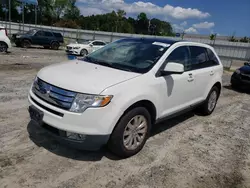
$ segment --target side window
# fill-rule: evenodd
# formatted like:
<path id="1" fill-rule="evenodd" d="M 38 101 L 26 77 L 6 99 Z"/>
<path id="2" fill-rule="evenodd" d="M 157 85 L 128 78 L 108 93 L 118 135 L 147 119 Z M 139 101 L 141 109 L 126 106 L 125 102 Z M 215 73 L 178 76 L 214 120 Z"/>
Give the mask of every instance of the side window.
<path id="1" fill-rule="evenodd" d="M 104 43 L 99 41 L 95 41 L 94 43 L 93 41 L 93 45 L 98 45 L 99 46 L 106 45 Z"/>
<path id="2" fill-rule="evenodd" d="M 53 37 L 53 34 L 50 32 L 44 32 L 46 37 Z"/>
<path id="3" fill-rule="evenodd" d="M 98 45 L 98 42 L 96 41 L 91 44 L 95 45 Z"/>
<path id="4" fill-rule="evenodd" d="M 37 36 L 44 36 L 44 32 L 43 31 L 39 31 L 34 35 Z"/>
<path id="5" fill-rule="evenodd" d="M 190 66 L 189 59 L 190 59 L 189 54 L 189 50 L 187 46 L 181 46 L 183 47 L 179 47 L 172 51 L 170 55 L 167 58 L 165 62 L 168 63 L 168 62 L 172 62 L 179 63 L 184 65 L 185 71 L 186 71 L 190 70 Z"/>
<path id="6" fill-rule="evenodd" d="M 191 66 L 193 70 L 203 68 L 210 66 L 208 62 L 208 60 L 206 48 L 202 47 L 194 46 L 190 46 L 191 57 L 190 62 L 191 60 Z"/>
<path id="7" fill-rule="evenodd" d="M 207 52 L 208 56 L 211 66 L 215 65 L 219 65 L 219 62 L 217 58 L 213 52 L 212 50 L 207 48 Z"/>

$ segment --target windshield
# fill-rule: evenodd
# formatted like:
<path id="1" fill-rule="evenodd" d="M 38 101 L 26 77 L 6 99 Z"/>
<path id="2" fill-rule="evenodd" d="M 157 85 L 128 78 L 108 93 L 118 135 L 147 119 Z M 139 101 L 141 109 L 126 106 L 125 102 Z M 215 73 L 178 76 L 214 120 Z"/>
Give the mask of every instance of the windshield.
<path id="1" fill-rule="evenodd" d="M 109 44 L 102 48 L 90 54 L 83 59 L 85 61 L 98 64 L 109 67 L 133 72 L 144 73 L 148 72 L 155 64 L 171 45 L 167 44 L 158 42 L 152 42 L 152 40 L 136 39 L 124 39 Z"/>
<path id="2" fill-rule="evenodd" d="M 32 35 L 36 33 L 36 30 L 31 30 L 29 31 L 25 34 Z"/>
<path id="3" fill-rule="evenodd" d="M 88 44 L 92 41 L 84 40 L 79 40 L 79 38 L 76 42 L 79 44 Z"/>

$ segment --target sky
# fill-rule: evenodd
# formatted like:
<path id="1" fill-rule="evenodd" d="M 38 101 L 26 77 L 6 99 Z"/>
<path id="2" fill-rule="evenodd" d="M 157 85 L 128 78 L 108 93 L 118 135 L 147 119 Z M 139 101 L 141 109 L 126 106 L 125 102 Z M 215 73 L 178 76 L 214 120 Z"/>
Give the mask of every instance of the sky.
<path id="1" fill-rule="evenodd" d="M 225 35 L 229 36 L 233 35 L 238 36 L 245 36 L 250 37 L 250 0 L 77 0 L 77 5 L 84 16 L 91 15 L 101 14 L 120 9 L 125 10 L 127 18 L 130 16 L 136 18 L 140 12 L 145 12 L 150 19 L 155 18 L 170 22 L 176 32 L 181 32 L 199 34 L 207 34 L 216 33 L 223 36 Z"/>

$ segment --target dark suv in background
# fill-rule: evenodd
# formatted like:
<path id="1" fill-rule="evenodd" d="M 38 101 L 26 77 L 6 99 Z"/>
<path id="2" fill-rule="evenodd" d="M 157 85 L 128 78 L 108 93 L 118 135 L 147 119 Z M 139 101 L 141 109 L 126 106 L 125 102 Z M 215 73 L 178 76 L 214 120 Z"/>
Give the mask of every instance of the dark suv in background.
<path id="1" fill-rule="evenodd" d="M 60 44 L 64 43 L 64 39 L 61 33 L 48 31 L 42 30 L 38 30 L 34 29 L 27 32 L 28 33 L 20 34 L 21 33 L 14 34 L 12 35 L 12 39 L 18 48 L 19 47 L 27 48 L 30 47 L 32 45 L 38 45 L 43 46 L 43 47 L 48 49 L 49 48 L 56 50 L 58 50 L 60 46 Z"/>

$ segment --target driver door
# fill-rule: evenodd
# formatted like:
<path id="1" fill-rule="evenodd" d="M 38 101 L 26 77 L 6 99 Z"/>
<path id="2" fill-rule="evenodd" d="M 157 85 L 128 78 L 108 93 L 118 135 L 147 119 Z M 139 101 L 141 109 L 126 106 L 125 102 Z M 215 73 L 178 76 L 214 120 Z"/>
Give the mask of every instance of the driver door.
<path id="1" fill-rule="evenodd" d="M 181 74 L 172 74 L 165 76 L 161 76 L 157 77 L 157 83 L 158 91 L 162 91 L 160 99 L 161 100 L 160 109 L 159 113 L 160 117 L 163 117 L 171 115 L 179 111 L 181 111 L 188 107 L 192 104 L 194 100 L 195 84 L 194 85 L 195 76 L 190 69 L 190 52 L 188 46 L 182 46 L 178 47 L 172 51 L 165 61 L 164 64 L 171 62 L 179 63 L 184 65 L 184 72 Z"/>

